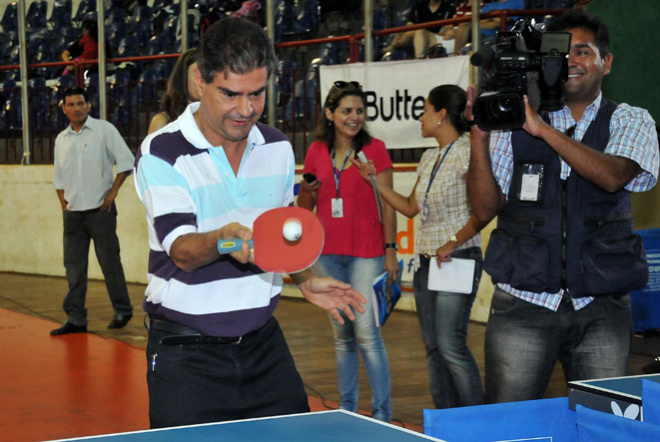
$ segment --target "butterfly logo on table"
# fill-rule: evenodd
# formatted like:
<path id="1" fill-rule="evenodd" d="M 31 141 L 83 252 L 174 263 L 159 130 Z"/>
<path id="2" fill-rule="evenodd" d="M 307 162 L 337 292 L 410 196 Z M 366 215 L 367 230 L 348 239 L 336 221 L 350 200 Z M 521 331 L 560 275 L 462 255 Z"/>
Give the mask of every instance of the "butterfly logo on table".
<path id="1" fill-rule="evenodd" d="M 611 400 L 611 405 L 612 413 L 617 416 L 626 418 L 636 420 L 640 413 L 640 409 L 639 405 L 631 404 L 623 411 L 617 402 Z"/>

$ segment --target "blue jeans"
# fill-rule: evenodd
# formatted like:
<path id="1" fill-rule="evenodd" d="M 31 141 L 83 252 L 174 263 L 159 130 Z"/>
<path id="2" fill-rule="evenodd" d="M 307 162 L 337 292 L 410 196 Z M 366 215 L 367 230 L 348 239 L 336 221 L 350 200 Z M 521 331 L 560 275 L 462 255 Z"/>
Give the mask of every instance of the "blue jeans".
<path id="1" fill-rule="evenodd" d="M 492 300 L 485 341 L 486 395 L 488 402 L 506 402 L 539 399 L 543 397 L 557 360 L 561 361 L 567 381 L 623 376 L 627 374 L 633 330 L 630 296 L 600 297 L 576 312 L 568 299 L 562 301 L 557 312 L 527 302 L 496 288 Z"/>
<path id="2" fill-rule="evenodd" d="M 390 377 L 388 355 L 380 331 L 375 322 L 374 307 L 373 280 L 384 271 L 384 256 L 373 258 L 361 258 L 344 255 L 322 255 L 318 261 L 317 272 L 351 284 L 355 290 L 361 293 L 368 301 L 364 307 L 365 313 L 356 315 L 356 319 L 352 322 L 342 313 L 345 323 L 340 325 L 331 317 L 334 336 L 338 375 L 338 386 L 341 399 L 340 408 L 355 412 L 358 410 L 359 388 L 359 363 L 358 348 L 361 352 L 372 393 L 372 402 L 373 418 L 389 423 L 391 416 Z"/>
<path id="3" fill-rule="evenodd" d="M 426 356 L 429 369 L 431 393 L 435 407 L 439 409 L 482 404 L 484 400 L 483 388 L 477 364 L 466 342 L 470 315 L 479 285 L 482 271 L 482 256 L 480 247 L 456 251 L 451 257 L 476 260 L 473 288 L 470 294 L 430 291 L 428 287 L 428 279 L 429 259 L 420 255 L 420 267 L 415 273 L 413 281 L 417 311 L 423 340 L 426 348 Z"/>

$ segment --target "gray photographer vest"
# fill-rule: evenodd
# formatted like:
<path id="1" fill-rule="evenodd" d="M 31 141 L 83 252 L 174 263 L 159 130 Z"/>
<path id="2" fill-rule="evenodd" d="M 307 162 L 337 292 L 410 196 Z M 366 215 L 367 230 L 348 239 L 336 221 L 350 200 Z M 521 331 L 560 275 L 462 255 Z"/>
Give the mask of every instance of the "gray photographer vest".
<path id="1" fill-rule="evenodd" d="M 565 287 L 573 297 L 614 295 L 645 287 L 648 279 L 648 269 L 641 238 L 634 233 L 629 192 L 625 188 L 611 194 L 584 179 L 572 170 L 566 182 L 560 179 L 560 157 L 542 140 L 531 136 L 521 129 L 512 133 L 514 169 L 508 199 L 498 216 L 497 230 L 493 230 L 485 256 L 484 268 L 491 276 L 494 283 L 507 283 L 518 290 L 555 293 Z M 603 99 L 596 117 L 587 130 L 581 142 L 593 149 L 603 152 L 609 139 L 609 126 L 611 117 L 617 106 L 614 102 Z M 538 178 L 538 196 L 531 199 L 522 188 L 524 182 L 531 178 L 535 183 Z"/>

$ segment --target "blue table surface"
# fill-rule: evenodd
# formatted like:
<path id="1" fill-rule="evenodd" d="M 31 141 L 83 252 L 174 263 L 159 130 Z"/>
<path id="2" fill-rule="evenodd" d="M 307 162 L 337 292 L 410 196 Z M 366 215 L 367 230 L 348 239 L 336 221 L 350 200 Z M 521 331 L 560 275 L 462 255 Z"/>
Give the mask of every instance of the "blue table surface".
<path id="1" fill-rule="evenodd" d="M 641 398 L 642 390 L 642 379 L 646 379 L 652 381 L 660 383 L 660 374 L 654 374 L 652 375 L 645 375 L 624 377 L 574 382 L 574 384 L 578 384 L 586 386 L 591 386 L 601 390 L 623 393 Z"/>
<path id="2" fill-rule="evenodd" d="M 137 432 L 65 440 L 70 441 L 107 442 L 201 442 L 209 441 L 256 442 L 334 442 L 338 441 L 347 442 L 405 442 L 436 441 L 440 440 L 428 436 L 341 410 L 250 420 Z"/>

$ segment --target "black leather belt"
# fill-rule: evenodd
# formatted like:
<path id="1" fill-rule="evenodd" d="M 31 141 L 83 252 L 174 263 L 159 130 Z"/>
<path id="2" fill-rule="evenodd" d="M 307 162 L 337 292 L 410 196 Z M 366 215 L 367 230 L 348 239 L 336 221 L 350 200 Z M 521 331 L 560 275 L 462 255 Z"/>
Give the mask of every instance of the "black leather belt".
<path id="1" fill-rule="evenodd" d="M 201 344 L 237 344 L 241 342 L 243 336 L 235 337 L 216 337 L 203 334 L 196 330 L 165 319 L 156 318 L 151 315 L 146 315 L 145 324 L 147 330 L 159 331 L 172 334 L 161 338 L 160 343 L 164 345 L 178 345 Z"/>

